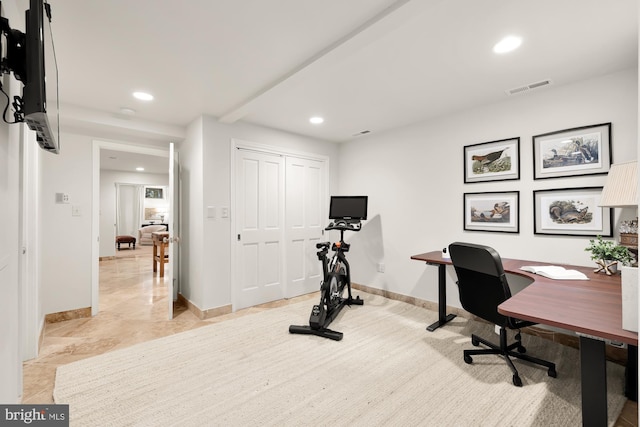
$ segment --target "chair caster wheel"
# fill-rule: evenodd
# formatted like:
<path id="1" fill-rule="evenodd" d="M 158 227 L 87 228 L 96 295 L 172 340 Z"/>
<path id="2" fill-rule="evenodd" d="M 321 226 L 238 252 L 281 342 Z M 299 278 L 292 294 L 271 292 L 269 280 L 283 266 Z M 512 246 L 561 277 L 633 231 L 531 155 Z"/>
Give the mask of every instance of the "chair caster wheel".
<path id="1" fill-rule="evenodd" d="M 479 346 L 479 342 L 473 335 L 471 341 L 471 342 L 473 346 Z"/>
<path id="2" fill-rule="evenodd" d="M 522 387 L 522 383 L 521 379 L 518 375 L 514 375 L 513 378 L 513 384 L 518 387 Z"/>
<path id="3" fill-rule="evenodd" d="M 470 364 L 473 362 L 472 357 L 467 355 L 464 355 L 464 359 L 465 363 Z"/>
<path id="4" fill-rule="evenodd" d="M 557 378 L 557 373 L 555 369 L 553 368 L 549 368 L 548 372 L 548 376 L 552 377 L 553 378 Z"/>
<path id="5" fill-rule="evenodd" d="M 522 354 L 525 353 L 526 353 L 526 348 L 523 346 L 519 346 L 517 349 L 518 352 Z"/>

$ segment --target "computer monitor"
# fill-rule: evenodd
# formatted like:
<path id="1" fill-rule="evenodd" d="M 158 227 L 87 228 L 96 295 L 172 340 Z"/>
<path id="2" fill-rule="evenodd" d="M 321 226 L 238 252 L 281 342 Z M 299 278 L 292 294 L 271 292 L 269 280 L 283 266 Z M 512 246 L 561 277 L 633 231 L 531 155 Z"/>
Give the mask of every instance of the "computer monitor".
<path id="1" fill-rule="evenodd" d="M 368 196 L 331 196 L 329 214 L 329 219 L 335 220 L 337 219 L 358 221 L 367 219 L 367 214 Z"/>

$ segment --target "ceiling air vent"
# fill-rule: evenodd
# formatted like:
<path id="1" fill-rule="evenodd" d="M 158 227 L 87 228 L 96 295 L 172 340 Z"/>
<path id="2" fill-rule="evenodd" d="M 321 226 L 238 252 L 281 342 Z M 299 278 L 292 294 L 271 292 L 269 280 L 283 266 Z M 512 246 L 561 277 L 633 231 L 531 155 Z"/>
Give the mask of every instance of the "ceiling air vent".
<path id="1" fill-rule="evenodd" d="M 364 130 L 362 131 L 361 131 L 352 135 L 353 137 L 358 136 L 370 133 L 370 130 Z"/>
<path id="2" fill-rule="evenodd" d="M 520 94 L 531 90 L 540 88 L 552 84 L 552 82 L 549 78 L 541 81 L 529 84 L 524 86 L 511 89 L 505 91 L 507 95 L 511 96 L 512 95 Z"/>

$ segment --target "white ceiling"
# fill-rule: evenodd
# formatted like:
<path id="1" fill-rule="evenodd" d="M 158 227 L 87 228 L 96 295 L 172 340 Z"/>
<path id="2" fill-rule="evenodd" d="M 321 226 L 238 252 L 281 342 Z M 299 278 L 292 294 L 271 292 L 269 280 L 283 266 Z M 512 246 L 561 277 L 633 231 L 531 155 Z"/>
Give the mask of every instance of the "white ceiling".
<path id="1" fill-rule="evenodd" d="M 100 149 L 100 169 L 132 173 L 155 174 L 159 174 L 168 175 L 169 171 L 169 161 L 168 157 L 155 156 L 151 155 L 132 152 L 128 152 L 105 149 Z M 138 166 L 144 168 L 144 171 L 137 171 Z"/>
<path id="2" fill-rule="evenodd" d="M 549 78 L 557 86 L 633 67 L 638 65 L 638 13 L 636 0 L 322 0 L 50 0 L 53 13 L 52 26 L 58 65 L 62 126 L 138 132 L 153 140 L 178 140 L 184 133 L 185 126 L 202 114 L 214 116 L 227 123 L 241 120 L 330 141 L 345 142 L 364 129 L 375 133 L 457 111 L 508 99 L 504 91 Z M 492 52 L 492 46 L 508 33 L 523 37 L 521 49 L 501 57 Z M 131 98 L 133 90 L 145 90 L 155 95 L 155 101 L 145 103 Z M 313 126 L 307 121 L 311 115 L 323 115 L 326 123 Z M 124 107 L 136 110 L 135 116 L 124 118 L 118 112 Z"/>

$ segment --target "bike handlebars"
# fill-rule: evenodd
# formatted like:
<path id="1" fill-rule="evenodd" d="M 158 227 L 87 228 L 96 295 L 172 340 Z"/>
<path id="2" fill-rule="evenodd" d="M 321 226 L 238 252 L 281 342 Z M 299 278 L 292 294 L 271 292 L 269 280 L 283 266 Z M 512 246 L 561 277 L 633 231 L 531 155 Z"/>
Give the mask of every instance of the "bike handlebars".
<path id="1" fill-rule="evenodd" d="M 328 230 L 353 231 L 356 232 L 360 231 L 361 227 L 361 222 L 349 222 L 345 220 L 338 220 L 331 223 L 324 230 Z"/>

